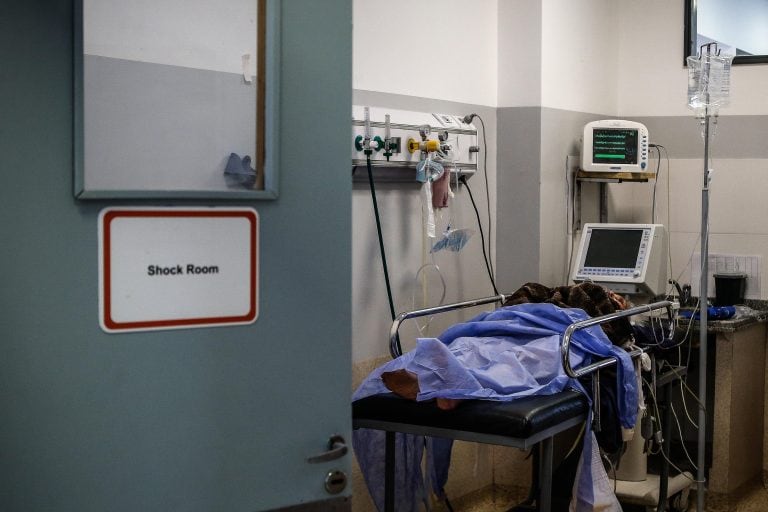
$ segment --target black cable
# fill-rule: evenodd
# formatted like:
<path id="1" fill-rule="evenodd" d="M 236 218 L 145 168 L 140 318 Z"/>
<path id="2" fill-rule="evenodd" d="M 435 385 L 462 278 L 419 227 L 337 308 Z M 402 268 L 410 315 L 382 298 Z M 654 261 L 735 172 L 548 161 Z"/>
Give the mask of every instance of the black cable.
<path id="1" fill-rule="evenodd" d="M 485 181 L 485 187 L 487 204 L 488 228 L 489 232 L 488 237 L 488 253 L 492 255 L 492 233 L 493 235 L 492 221 L 490 207 L 490 200 L 488 176 L 487 165 L 487 148 L 486 131 L 483 119 L 478 113 L 473 115 L 480 120 L 483 134 L 483 169 Z M 495 273 L 492 258 L 490 258 L 489 263 L 491 275 L 495 275 Z"/>
<path id="2" fill-rule="evenodd" d="M 369 182 L 374 210 L 376 224 L 380 251 L 388 298 L 391 316 L 393 321 L 396 317 L 393 300 L 393 296 L 390 283 L 382 231 L 380 217 L 377 200 L 374 181 L 372 171 L 370 156 L 367 156 L 367 167 Z"/>
<path id="3" fill-rule="evenodd" d="M 564 280 L 566 283 L 570 280 L 576 235 L 574 227 L 575 209 L 575 201 L 574 194 L 572 191 L 572 181 L 570 178 L 570 170 L 568 166 L 568 158 L 566 155 L 565 164 L 566 186 L 566 205 L 570 204 L 570 220 L 568 214 L 568 207 L 566 206 L 566 235 L 567 237 L 570 231 L 570 250 L 568 254 L 567 268 Z M 573 178 L 575 180 L 575 174 Z"/>
<path id="4" fill-rule="evenodd" d="M 652 223 L 655 223 L 656 193 L 656 191 L 660 173 L 661 167 L 660 168 L 661 158 L 661 152 L 660 147 L 664 147 L 654 144 L 650 144 L 650 146 L 656 149 L 658 157 L 657 162 L 656 176 L 654 180 L 653 192 L 652 201 Z"/>
<path id="5" fill-rule="evenodd" d="M 484 235 L 479 212 L 469 185 L 468 185 L 466 176 L 461 176 L 460 180 L 466 188 L 470 198 L 473 208 L 475 212 L 479 228 L 481 239 L 482 252 L 489 278 L 491 282 L 495 295 L 498 295 L 498 292 L 486 251 Z"/>
<path id="6" fill-rule="evenodd" d="M 396 317 L 388 270 L 380 218 L 372 170 L 370 155 L 367 155 L 367 167 L 369 182 L 371 193 L 375 216 L 380 251 L 390 311 L 393 322 Z M 402 350 L 398 336 L 396 341 L 398 352 L 402 355 Z"/>

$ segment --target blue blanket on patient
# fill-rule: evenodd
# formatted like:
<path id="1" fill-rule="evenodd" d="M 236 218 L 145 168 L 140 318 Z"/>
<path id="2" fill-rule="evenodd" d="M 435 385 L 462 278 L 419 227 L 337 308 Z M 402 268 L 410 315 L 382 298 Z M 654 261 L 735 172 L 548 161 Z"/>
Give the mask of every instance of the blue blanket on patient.
<path id="1" fill-rule="evenodd" d="M 382 373 L 404 369 L 415 374 L 419 384 L 418 401 L 436 398 L 510 400 L 524 396 L 556 393 L 569 388 L 583 390 L 579 382 L 565 374 L 561 364 L 560 341 L 568 325 L 589 318 L 583 310 L 559 307 L 546 303 L 530 303 L 506 307 L 480 314 L 471 320 L 451 327 L 437 338 L 418 339 L 415 349 L 385 364 L 370 374 L 353 395 L 353 401 L 373 395 L 390 393 L 381 379 Z M 612 344 L 598 325 L 575 332 L 571 338 L 570 361 L 574 369 L 605 357 L 617 357 L 617 394 L 620 424 L 626 428 L 634 428 L 638 407 L 638 390 L 632 361 L 624 350 Z M 432 451 L 428 450 L 428 470 L 425 481 L 419 467 L 423 443 L 410 436 L 398 436 L 398 511 L 415 510 L 417 501 L 426 499 L 426 488 L 431 485 L 440 494 L 446 479 L 450 448 L 450 442 L 439 441 Z M 354 432 L 353 442 L 357 458 L 377 506 L 383 509 L 383 433 L 362 429 Z"/>

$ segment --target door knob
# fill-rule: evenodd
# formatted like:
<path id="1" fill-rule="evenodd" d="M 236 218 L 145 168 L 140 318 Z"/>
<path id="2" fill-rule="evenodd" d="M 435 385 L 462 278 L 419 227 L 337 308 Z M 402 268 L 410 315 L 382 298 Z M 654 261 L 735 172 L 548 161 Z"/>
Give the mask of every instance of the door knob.
<path id="1" fill-rule="evenodd" d="M 342 457 L 347 454 L 348 448 L 343 437 L 340 435 L 336 434 L 329 439 L 328 446 L 328 450 L 322 453 L 309 457 L 306 459 L 308 463 L 321 463 L 331 461 Z"/>

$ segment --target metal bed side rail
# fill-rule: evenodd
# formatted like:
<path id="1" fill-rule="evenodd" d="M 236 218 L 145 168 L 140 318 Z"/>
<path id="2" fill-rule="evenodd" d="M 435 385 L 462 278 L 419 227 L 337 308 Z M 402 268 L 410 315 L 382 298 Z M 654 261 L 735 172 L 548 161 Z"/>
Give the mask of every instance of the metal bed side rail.
<path id="1" fill-rule="evenodd" d="M 402 353 L 399 346 L 399 329 L 402 323 L 407 319 L 414 318 L 436 314 L 497 302 L 504 302 L 509 295 L 500 294 L 495 296 L 444 305 L 407 312 L 400 313 L 393 322 L 390 331 L 390 353 L 393 358 L 399 357 Z"/>
<path id="2" fill-rule="evenodd" d="M 578 378 L 605 367 L 610 366 L 616 363 L 616 359 L 612 358 L 604 359 L 575 370 L 571 367 L 569 356 L 570 352 L 570 344 L 571 338 L 575 331 L 612 321 L 618 319 L 662 309 L 666 309 L 670 321 L 672 321 L 674 314 L 671 301 L 660 301 L 653 303 L 617 311 L 613 313 L 576 322 L 568 326 L 561 341 L 560 349 L 563 369 L 569 377 Z M 634 358 L 642 353 L 643 349 L 638 348 L 628 352 L 628 355 Z"/>

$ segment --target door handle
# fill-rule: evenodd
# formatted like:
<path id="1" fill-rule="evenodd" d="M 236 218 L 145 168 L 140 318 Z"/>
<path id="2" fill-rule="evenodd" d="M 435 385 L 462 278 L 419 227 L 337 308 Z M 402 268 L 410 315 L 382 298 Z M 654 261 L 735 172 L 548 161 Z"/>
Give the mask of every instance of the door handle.
<path id="1" fill-rule="evenodd" d="M 308 463 L 321 463 L 331 461 L 342 457 L 347 454 L 348 448 L 343 437 L 340 435 L 336 434 L 329 439 L 328 446 L 328 450 L 322 453 L 309 457 L 306 459 Z"/>

